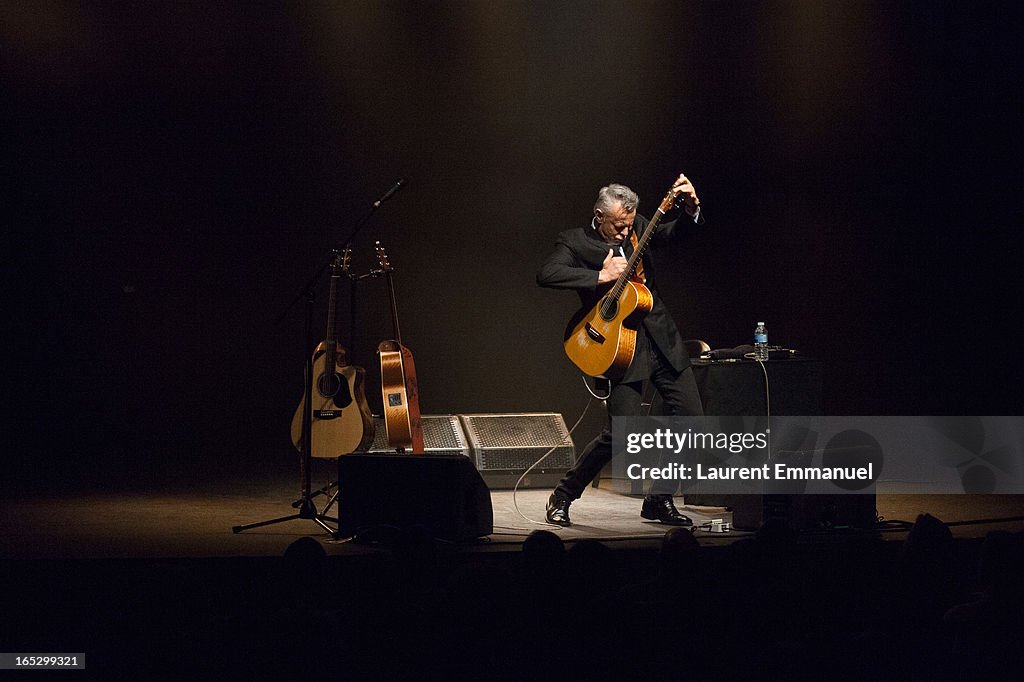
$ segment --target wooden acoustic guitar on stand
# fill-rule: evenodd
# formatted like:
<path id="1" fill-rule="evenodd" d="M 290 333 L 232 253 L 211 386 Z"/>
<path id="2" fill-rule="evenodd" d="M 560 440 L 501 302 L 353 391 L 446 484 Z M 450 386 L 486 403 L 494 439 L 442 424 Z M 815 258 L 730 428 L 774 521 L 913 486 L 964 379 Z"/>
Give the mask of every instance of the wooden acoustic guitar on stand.
<path id="1" fill-rule="evenodd" d="M 338 282 L 349 269 L 350 250 L 346 248 L 342 255 L 337 255 L 331 265 L 326 337 L 314 351 L 311 429 L 311 457 L 333 458 L 367 449 L 373 442 L 375 427 L 365 394 L 365 369 L 348 364 L 346 349 L 337 342 L 336 327 L 336 310 Z M 291 427 L 291 439 L 297 449 L 302 450 L 302 423 L 305 406 L 303 397 L 294 415 Z"/>
<path id="2" fill-rule="evenodd" d="M 424 454 L 424 445 L 419 400 L 418 381 L 411 351 L 402 345 L 393 277 L 393 270 L 383 246 L 378 240 L 375 245 L 380 268 L 386 274 L 395 339 L 381 341 L 378 347 L 380 363 L 383 407 L 388 445 L 401 453 Z"/>

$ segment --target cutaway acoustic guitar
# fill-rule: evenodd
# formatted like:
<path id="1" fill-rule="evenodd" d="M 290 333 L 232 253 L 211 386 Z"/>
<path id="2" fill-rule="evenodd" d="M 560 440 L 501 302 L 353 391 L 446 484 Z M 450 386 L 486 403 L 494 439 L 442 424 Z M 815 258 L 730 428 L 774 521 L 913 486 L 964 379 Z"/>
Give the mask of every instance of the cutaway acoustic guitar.
<path id="1" fill-rule="evenodd" d="M 365 369 L 348 364 L 346 351 L 336 340 L 336 307 L 338 282 L 343 274 L 348 272 L 350 252 L 346 248 L 343 255 L 336 255 L 331 267 L 326 336 L 314 351 L 311 429 L 311 456 L 321 458 L 334 458 L 369 448 L 374 438 L 374 424 L 365 394 Z M 291 436 L 293 444 L 302 451 L 302 426 L 305 398 L 300 401 L 292 421 Z"/>

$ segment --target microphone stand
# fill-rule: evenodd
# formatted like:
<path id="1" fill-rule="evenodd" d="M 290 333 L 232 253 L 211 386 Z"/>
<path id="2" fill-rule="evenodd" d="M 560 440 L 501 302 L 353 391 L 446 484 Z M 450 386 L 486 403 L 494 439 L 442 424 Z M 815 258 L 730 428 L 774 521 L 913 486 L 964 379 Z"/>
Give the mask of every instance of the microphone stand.
<path id="1" fill-rule="evenodd" d="M 274 325 L 280 325 L 289 312 L 300 299 L 306 298 L 305 334 L 306 338 L 304 363 L 305 367 L 305 385 L 301 431 L 302 448 L 300 454 L 301 497 L 295 505 L 299 512 L 277 518 L 232 527 L 232 532 L 237 534 L 246 530 L 298 519 L 312 520 L 332 537 L 336 537 L 337 529 L 327 525 L 327 521 L 338 523 L 337 518 L 327 516 L 318 510 L 312 498 L 311 485 L 312 444 L 311 440 L 312 424 L 313 356 L 315 345 L 312 326 L 313 310 L 317 282 L 339 253 L 348 247 L 381 205 L 405 184 L 405 179 L 400 179 L 382 197 L 373 203 L 369 211 L 355 226 L 345 240 L 335 245 L 330 255 L 275 320 Z"/>

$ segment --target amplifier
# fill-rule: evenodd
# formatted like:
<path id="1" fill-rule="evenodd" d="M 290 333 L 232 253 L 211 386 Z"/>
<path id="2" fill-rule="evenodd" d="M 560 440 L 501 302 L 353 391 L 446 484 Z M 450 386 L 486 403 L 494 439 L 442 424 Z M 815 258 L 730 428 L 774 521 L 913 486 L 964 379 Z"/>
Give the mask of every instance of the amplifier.
<path id="1" fill-rule="evenodd" d="M 470 449 L 459 418 L 453 415 L 425 415 L 421 417 L 424 440 L 424 449 L 426 454 L 437 455 L 453 455 L 470 456 Z M 374 416 L 375 432 L 374 441 L 367 453 L 372 454 L 396 453 L 395 449 L 388 444 L 385 422 L 383 417 Z"/>
<path id="2" fill-rule="evenodd" d="M 506 414 L 459 414 L 476 467 L 491 489 L 513 487 L 521 475 L 539 459 L 544 458 L 522 482 L 521 487 L 553 487 L 564 474 L 575 462 L 575 449 L 562 416 L 557 413 L 510 413 Z"/>

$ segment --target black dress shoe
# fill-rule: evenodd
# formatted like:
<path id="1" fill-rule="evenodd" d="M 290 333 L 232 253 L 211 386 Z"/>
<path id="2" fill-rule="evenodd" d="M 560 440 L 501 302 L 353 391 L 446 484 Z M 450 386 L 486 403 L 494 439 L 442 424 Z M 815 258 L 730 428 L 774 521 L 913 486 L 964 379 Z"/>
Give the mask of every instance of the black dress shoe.
<path id="1" fill-rule="evenodd" d="M 546 509 L 546 518 L 548 522 L 560 526 L 567 527 L 572 525 L 569 515 L 569 509 L 571 501 L 552 494 L 549 498 Z"/>
<path id="2" fill-rule="evenodd" d="M 640 516 L 645 519 L 656 520 L 664 524 L 676 526 L 693 526 L 692 519 L 680 513 L 674 505 L 671 495 L 648 495 L 644 499 Z"/>

